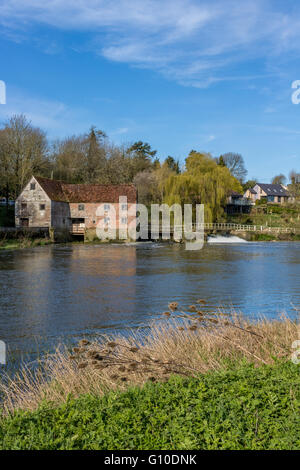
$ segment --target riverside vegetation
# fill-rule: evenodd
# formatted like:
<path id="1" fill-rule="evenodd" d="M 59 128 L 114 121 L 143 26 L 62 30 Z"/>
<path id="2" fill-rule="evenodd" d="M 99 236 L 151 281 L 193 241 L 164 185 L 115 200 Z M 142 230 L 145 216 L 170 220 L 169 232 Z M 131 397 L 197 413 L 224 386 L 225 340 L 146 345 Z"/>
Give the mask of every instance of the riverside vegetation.
<path id="1" fill-rule="evenodd" d="M 291 362 L 291 345 L 299 336 L 299 324 L 287 318 L 272 322 L 263 319 L 254 324 L 240 315 L 228 315 L 223 312 L 204 314 L 200 308 L 204 302 L 201 298 L 196 304 L 181 310 L 175 301 L 163 315 L 165 319 L 151 326 L 149 333 L 142 335 L 133 333 L 128 337 L 103 337 L 97 341 L 82 340 L 72 351 L 65 347 L 59 347 L 55 353 L 43 358 L 38 368 L 24 367 L 15 377 L 3 379 L 1 385 L 3 415 L 0 422 L 0 448 L 9 449 L 300 449 L 300 385 L 299 366 Z"/>

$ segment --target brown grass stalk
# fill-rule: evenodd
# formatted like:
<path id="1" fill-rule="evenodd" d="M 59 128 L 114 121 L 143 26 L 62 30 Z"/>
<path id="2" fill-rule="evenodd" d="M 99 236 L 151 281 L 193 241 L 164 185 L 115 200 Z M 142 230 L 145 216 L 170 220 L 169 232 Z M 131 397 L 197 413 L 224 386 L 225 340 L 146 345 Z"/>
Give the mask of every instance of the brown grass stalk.
<path id="1" fill-rule="evenodd" d="M 55 353 L 45 357 L 38 368 L 23 367 L 18 374 L 1 382 L 0 389 L 4 398 L 2 405 L 5 414 L 18 409 L 32 410 L 37 408 L 42 401 L 46 400 L 56 405 L 63 403 L 70 395 L 75 397 L 87 393 L 99 395 L 113 389 L 123 389 L 132 385 L 141 385 L 148 381 L 166 381 L 173 373 L 185 376 L 195 376 L 210 371 L 222 369 L 228 362 L 237 364 L 245 358 L 256 365 L 273 363 L 276 358 L 290 358 L 292 342 L 299 337 L 298 323 L 285 317 L 275 321 L 269 321 L 262 319 L 256 323 L 252 323 L 244 317 L 236 314 L 229 317 L 221 312 L 213 315 L 201 313 L 201 320 L 198 313 L 185 319 L 173 309 L 170 317 L 151 325 L 150 332 L 146 335 L 134 332 L 127 338 L 118 335 L 93 342 L 83 340 L 71 353 L 66 347 L 60 346 Z"/>

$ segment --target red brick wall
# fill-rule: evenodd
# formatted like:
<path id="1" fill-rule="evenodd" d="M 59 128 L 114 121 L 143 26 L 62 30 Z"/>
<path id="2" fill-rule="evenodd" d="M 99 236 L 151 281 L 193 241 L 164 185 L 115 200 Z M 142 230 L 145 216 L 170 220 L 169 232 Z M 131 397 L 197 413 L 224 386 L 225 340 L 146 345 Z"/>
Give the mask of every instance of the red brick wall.
<path id="1" fill-rule="evenodd" d="M 119 216 L 126 216 L 126 211 L 122 211 L 121 204 L 119 213 L 119 203 L 109 203 L 110 210 L 104 212 L 104 216 L 96 216 L 97 210 L 102 203 L 83 203 L 84 210 L 79 210 L 80 203 L 70 203 L 70 218 L 85 218 L 85 227 L 89 229 L 92 228 L 96 228 L 99 221 L 105 217 L 110 217 L 111 221 L 114 219 L 112 213 L 114 208 L 115 212 L 116 222 L 116 229 L 120 228 L 119 227 Z M 128 220 L 128 224 L 135 219 L 135 215 L 127 218 Z M 135 204 L 128 204 L 128 210 Z"/>

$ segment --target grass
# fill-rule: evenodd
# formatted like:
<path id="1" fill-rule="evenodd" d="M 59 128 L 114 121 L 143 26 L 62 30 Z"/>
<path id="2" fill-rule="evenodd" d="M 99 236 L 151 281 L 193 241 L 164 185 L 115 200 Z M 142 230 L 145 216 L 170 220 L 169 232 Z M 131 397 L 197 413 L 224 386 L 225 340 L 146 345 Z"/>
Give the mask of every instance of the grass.
<path id="1" fill-rule="evenodd" d="M 161 315 L 166 319 L 153 324 L 148 334 L 144 335 L 132 333 L 129 337 L 118 336 L 101 339 L 90 344 L 85 338 L 71 352 L 64 346 L 59 347 L 55 353 L 47 356 L 40 362 L 40 366 L 32 369 L 24 367 L 13 378 L 7 377 L 0 380 L 0 391 L 3 397 L 3 411 L 7 414 L 19 409 L 34 410 L 45 400 L 57 406 L 65 402 L 70 393 L 76 398 L 85 393 L 100 396 L 109 391 L 118 389 L 123 390 L 133 385 L 141 386 L 148 381 L 157 380 L 164 381 L 174 374 L 186 377 L 194 377 L 206 372 L 222 370 L 230 364 L 238 365 L 245 359 L 254 365 L 273 364 L 275 360 L 289 358 L 291 354 L 291 345 L 299 336 L 299 325 L 285 317 L 280 321 L 262 321 L 253 323 L 239 315 L 230 316 L 221 311 L 214 315 L 201 311 L 201 304 L 192 305 L 184 311 L 178 311 L 176 303 L 170 303 L 169 310 Z"/>
<path id="2" fill-rule="evenodd" d="M 9 238 L 4 238 L 0 240 L 0 250 L 11 250 L 27 248 L 31 248 L 37 246 L 43 246 L 52 243 L 50 239 L 44 238 L 31 238 L 24 237 L 20 238 L 15 238 L 7 239 Z"/>
<path id="3" fill-rule="evenodd" d="M 227 222 L 241 224 L 274 227 L 287 227 L 300 229 L 300 209 L 299 204 L 287 205 L 272 205 L 258 206 L 252 207 L 251 214 L 241 214 L 227 215 Z"/>
<path id="4" fill-rule="evenodd" d="M 126 392 L 113 391 L 102 397 L 89 394 L 83 395 L 76 399 L 69 397 L 64 404 L 54 408 L 44 401 L 35 412 L 22 411 L 0 422 L 0 449 L 103 449 L 107 450 L 144 449 L 160 450 L 207 449 L 300 449 L 300 384 L 299 367 L 291 363 L 279 361 L 271 366 L 267 365 L 256 367 L 245 363 L 239 367 L 205 374 L 195 378 L 171 377 L 167 383 L 148 383 L 143 387 L 129 388 Z"/>
<path id="5" fill-rule="evenodd" d="M 291 233 L 281 233 L 274 235 L 274 234 L 254 232 L 253 233 L 249 232 L 247 237 L 248 241 L 296 241 L 300 241 L 300 233 L 294 234 L 296 233 L 289 232 Z"/>
<path id="6" fill-rule="evenodd" d="M 62 346 L 42 360 L 38 368 L 25 367 L 15 376 L 4 379 L 0 384 L 2 396 L 2 418 L 0 422 L 0 448 L 7 449 L 86 449 L 241 449 L 300 448 L 299 367 L 291 362 L 292 344 L 299 336 L 299 324 L 285 317 L 278 321 L 261 320 L 253 324 L 241 315 L 222 312 L 205 313 L 201 310 L 203 299 L 185 309 L 180 309 L 176 302 L 171 302 L 168 310 L 161 315 L 164 319 L 152 325 L 148 334 L 133 334 L 126 338 L 120 336 L 104 337 L 92 343 L 83 338 L 72 351 Z"/>

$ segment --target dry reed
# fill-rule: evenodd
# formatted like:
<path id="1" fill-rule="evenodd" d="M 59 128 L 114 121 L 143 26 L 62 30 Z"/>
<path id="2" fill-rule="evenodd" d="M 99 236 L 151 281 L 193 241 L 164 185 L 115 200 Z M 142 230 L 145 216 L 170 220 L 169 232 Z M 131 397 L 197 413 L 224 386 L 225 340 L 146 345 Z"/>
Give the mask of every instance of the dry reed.
<path id="1" fill-rule="evenodd" d="M 166 381 L 173 373 L 185 376 L 195 376 L 210 371 L 222 369 L 227 362 L 236 363 L 246 358 L 255 365 L 271 364 L 278 358 L 288 358 L 291 353 L 291 345 L 298 337 L 298 323 L 285 317 L 275 321 L 260 320 L 254 324 L 241 315 L 226 315 L 221 312 L 207 314 L 192 308 L 193 313 L 183 311 L 179 313 L 177 303 L 170 303 L 169 307 L 171 311 L 161 322 L 153 323 L 147 336 L 132 332 L 129 338 L 118 336 L 90 342 L 84 338 L 71 352 L 66 347 L 60 346 L 53 355 L 49 355 L 41 362 L 40 367 L 34 369 L 24 366 L 20 372 L 12 378 L 7 377 L 0 385 L 3 398 L 3 412 L 8 413 L 18 409 L 32 410 L 37 408 L 42 401 L 46 400 L 56 405 L 62 403 L 71 395 L 75 397 L 87 393 L 101 395 L 111 389 L 124 389 L 130 385 L 141 385 L 148 381 Z"/>

